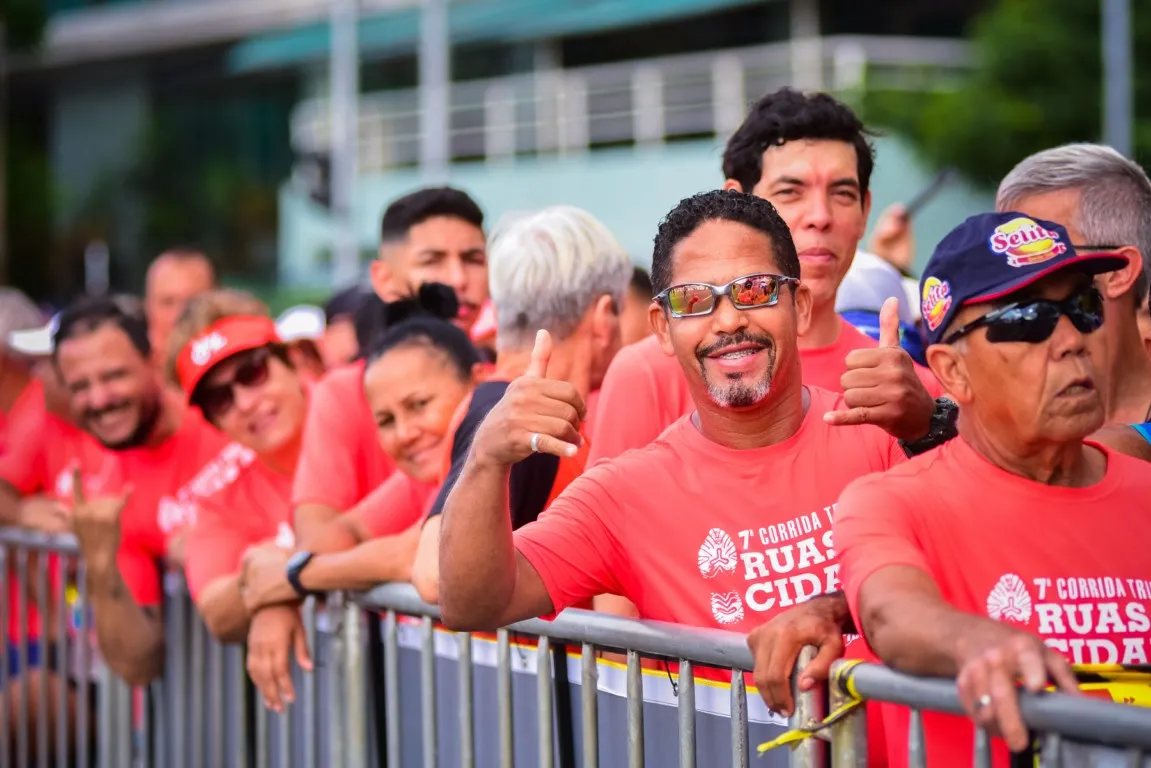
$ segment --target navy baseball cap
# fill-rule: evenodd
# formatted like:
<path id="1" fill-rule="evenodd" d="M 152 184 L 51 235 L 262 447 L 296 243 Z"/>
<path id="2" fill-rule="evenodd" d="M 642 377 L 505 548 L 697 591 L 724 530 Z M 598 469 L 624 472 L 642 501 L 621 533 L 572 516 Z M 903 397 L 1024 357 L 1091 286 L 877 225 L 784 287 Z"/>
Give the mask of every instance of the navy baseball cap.
<path id="1" fill-rule="evenodd" d="M 947 235 L 937 246 L 926 266 L 920 284 L 921 308 L 928 344 L 939 343 L 952 319 L 961 307 L 1002 298 L 1058 271 L 1070 269 L 1091 275 L 1117 270 L 1128 264 L 1127 256 L 1114 252 L 1077 253 L 1065 229 L 1057 224 L 1033 218 L 1017 212 L 982 213 L 970 217 Z"/>

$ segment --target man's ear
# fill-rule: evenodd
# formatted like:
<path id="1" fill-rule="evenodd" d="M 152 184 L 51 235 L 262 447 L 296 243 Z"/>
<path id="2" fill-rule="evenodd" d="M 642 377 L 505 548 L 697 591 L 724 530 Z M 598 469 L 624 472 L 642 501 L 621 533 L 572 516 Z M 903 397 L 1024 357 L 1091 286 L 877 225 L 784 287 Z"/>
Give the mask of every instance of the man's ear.
<path id="1" fill-rule="evenodd" d="M 742 186 L 740 182 L 736 180 L 727 178 L 721 188 L 726 191 L 733 191 L 743 192 Z"/>
<path id="2" fill-rule="evenodd" d="M 649 307 L 649 322 L 654 333 L 658 339 L 661 349 L 667 356 L 674 356 L 674 349 L 670 337 L 669 317 L 668 313 L 660 302 L 653 299 Z"/>
<path id="3" fill-rule="evenodd" d="M 609 348 L 618 344 L 620 335 L 620 311 L 611 295 L 604 294 L 595 301 L 591 308 L 591 326 L 594 340 L 599 348 Z"/>
<path id="4" fill-rule="evenodd" d="M 810 329 L 811 312 L 813 300 L 810 287 L 801 282 L 795 289 L 793 297 L 796 313 L 796 330 L 798 336 L 803 336 Z M 791 291 L 790 286 L 783 286 L 780 291 Z"/>
<path id="5" fill-rule="evenodd" d="M 1118 270 L 1100 275 L 1096 278 L 1098 287 L 1106 299 L 1115 300 L 1127 295 L 1134 287 L 1144 267 L 1144 259 L 1138 248 L 1131 246 L 1125 246 L 1117 251 L 1128 258 L 1128 264 Z"/>
<path id="6" fill-rule="evenodd" d="M 961 406 L 971 401 L 972 390 L 966 361 L 955 345 L 937 344 L 928 347 L 925 354 L 929 368 L 939 381 L 948 395 Z M 960 344 L 965 342 L 960 340 Z"/>

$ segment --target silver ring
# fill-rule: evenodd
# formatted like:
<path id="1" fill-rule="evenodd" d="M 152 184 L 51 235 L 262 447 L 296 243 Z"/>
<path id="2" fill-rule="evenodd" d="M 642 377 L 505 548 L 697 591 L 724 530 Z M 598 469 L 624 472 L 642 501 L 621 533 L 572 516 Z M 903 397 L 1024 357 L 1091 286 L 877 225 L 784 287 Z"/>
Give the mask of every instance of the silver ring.
<path id="1" fill-rule="evenodd" d="M 992 702 L 992 697 L 988 694 L 984 694 L 979 697 L 976 703 L 977 710 L 981 710 L 986 708 L 990 706 Z"/>
<path id="2" fill-rule="evenodd" d="M 540 451 L 539 446 L 540 433 L 533 433 L 530 440 L 530 446 L 533 453 L 537 453 Z"/>

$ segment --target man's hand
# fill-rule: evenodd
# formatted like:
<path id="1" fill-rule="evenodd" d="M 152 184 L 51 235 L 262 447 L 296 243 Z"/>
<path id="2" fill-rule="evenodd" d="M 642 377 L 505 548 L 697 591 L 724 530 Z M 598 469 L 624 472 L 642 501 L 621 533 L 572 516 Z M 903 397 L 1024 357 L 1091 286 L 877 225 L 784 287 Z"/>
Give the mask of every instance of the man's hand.
<path id="1" fill-rule="evenodd" d="M 791 679 L 799 654 L 806 645 L 818 647 L 817 656 L 799 673 L 799 690 L 808 692 L 818 682 L 827 680 L 832 662 L 842 657 L 844 651 L 843 628 L 845 617 L 849 616 L 846 600 L 841 594 L 816 597 L 781 613 L 767 623 L 752 631 L 747 641 L 754 660 L 754 680 L 761 696 L 770 709 L 785 716 L 792 715 L 794 703 L 791 692 Z"/>
<path id="2" fill-rule="evenodd" d="M 74 531 L 84 557 L 92 569 L 114 567 L 121 536 L 120 518 L 121 514 L 131 495 L 131 488 L 126 489 L 120 496 L 104 497 L 90 500 L 86 498 L 79 468 L 74 468 L 72 474 L 73 509 L 72 514 Z"/>
<path id="3" fill-rule="evenodd" d="M 884 210 L 879 216 L 868 244 L 868 250 L 881 258 L 905 274 L 909 272 L 913 262 L 915 253 L 912 226 L 905 207 L 899 203 L 895 203 Z"/>
<path id="4" fill-rule="evenodd" d="M 266 707 L 278 713 L 282 713 L 285 705 L 294 703 L 294 687 L 292 683 L 289 654 L 294 650 L 297 662 L 304 671 L 310 673 L 313 668 L 305 632 L 297 605 L 276 605 L 261 610 L 252 618 L 248 636 L 246 666 L 250 677 L 263 697 Z"/>
<path id="5" fill-rule="evenodd" d="M 878 426 L 899 440 L 912 441 L 924 437 L 929 430 L 935 406 L 934 400 L 917 376 L 912 358 L 899 345 L 898 299 L 892 297 L 885 302 L 880 312 L 880 335 L 878 348 L 853 350 L 846 358 L 847 370 L 841 378 L 845 409 L 828 412 L 824 417 L 826 423 L 833 425 L 849 425 L 870 424 Z"/>
<path id="6" fill-rule="evenodd" d="M 34 496 L 21 501 L 18 511 L 17 523 L 20 527 L 49 534 L 58 535 L 72 533 L 72 521 L 70 512 L 56 499 L 44 496 Z"/>
<path id="7" fill-rule="evenodd" d="M 1025 690 L 1035 693 L 1045 689 L 1050 677 L 1064 693 L 1078 694 L 1078 685 L 1071 667 L 1064 657 L 1046 646 L 1040 638 L 1028 632 L 990 621 L 985 627 L 964 637 L 957 681 L 960 699 L 966 711 L 979 726 L 990 729 L 1003 737 L 1012 751 L 1019 752 L 1028 747 L 1028 730 L 1020 713 L 1016 686 L 1020 682 Z"/>
<path id="8" fill-rule="evenodd" d="M 581 442 L 579 426 L 586 415 L 586 408 L 582 397 L 570 383 L 545 378 L 552 350 L 551 336 L 542 329 L 537 335 L 527 372 L 510 384 L 505 394 L 484 420 L 473 441 L 472 455 L 508 468 L 537 451 L 562 457 L 575 455 Z M 531 445 L 535 434 L 536 446 Z"/>
<path id="9" fill-rule="evenodd" d="M 246 611 L 251 614 L 266 606 L 297 600 L 298 596 L 287 579 L 286 568 L 291 553 L 273 542 L 267 542 L 248 549 L 243 556 L 239 586 Z"/>

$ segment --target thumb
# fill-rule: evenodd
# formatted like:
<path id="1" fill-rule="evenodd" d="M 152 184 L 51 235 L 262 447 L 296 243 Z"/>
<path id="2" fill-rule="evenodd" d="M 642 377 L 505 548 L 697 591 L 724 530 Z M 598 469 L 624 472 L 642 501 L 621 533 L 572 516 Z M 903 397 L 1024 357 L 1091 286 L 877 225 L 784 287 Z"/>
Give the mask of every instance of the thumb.
<path id="1" fill-rule="evenodd" d="M 895 297 L 890 297 L 884 303 L 879 314 L 879 347 L 900 347 L 899 309 L 899 300 Z"/>
<path id="2" fill-rule="evenodd" d="M 545 379 L 552 352 L 552 341 L 548 330 L 540 329 L 537 333 L 528 368 L 525 374 Z"/>
<path id="3" fill-rule="evenodd" d="M 805 691 L 810 689 L 817 683 L 828 680 L 832 663 L 842 657 L 843 653 L 842 643 L 837 642 L 825 642 L 820 646 L 816 655 L 801 672 L 799 678 L 800 689 Z"/>

